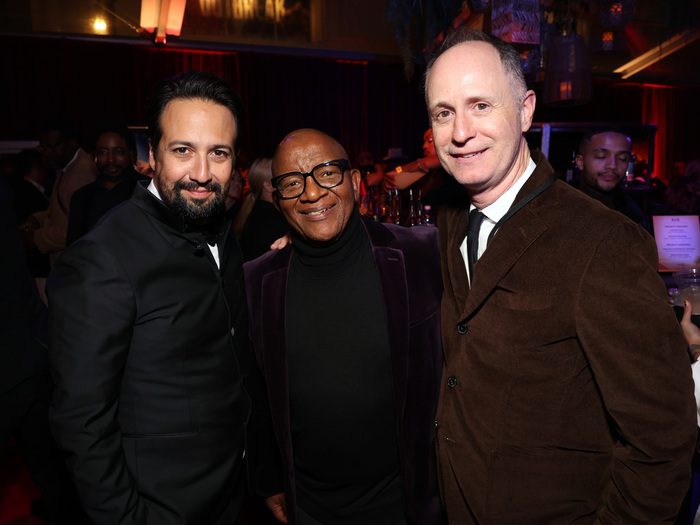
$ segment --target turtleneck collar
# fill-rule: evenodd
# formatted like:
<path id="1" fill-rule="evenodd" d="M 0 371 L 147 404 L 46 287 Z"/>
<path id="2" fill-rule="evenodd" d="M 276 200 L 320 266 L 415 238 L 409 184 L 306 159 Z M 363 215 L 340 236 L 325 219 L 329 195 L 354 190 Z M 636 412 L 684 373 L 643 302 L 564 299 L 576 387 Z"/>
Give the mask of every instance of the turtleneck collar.
<path id="1" fill-rule="evenodd" d="M 343 268 L 353 255 L 366 244 L 369 245 L 366 231 L 361 221 L 359 213 L 356 206 L 346 228 L 338 239 L 328 244 L 321 246 L 314 246 L 307 243 L 294 230 L 292 233 L 295 256 L 303 267 L 316 268 L 323 267 L 329 269 L 334 267 Z"/>

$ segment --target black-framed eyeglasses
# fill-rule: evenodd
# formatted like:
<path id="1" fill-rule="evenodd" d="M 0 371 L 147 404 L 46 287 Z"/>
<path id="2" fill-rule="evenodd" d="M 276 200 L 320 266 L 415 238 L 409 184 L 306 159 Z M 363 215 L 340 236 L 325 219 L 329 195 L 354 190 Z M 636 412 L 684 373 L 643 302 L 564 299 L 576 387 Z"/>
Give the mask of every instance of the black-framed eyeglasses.
<path id="1" fill-rule="evenodd" d="M 338 159 L 322 163 L 316 166 L 309 173 L 297 172 L 291 172 L 272 178 L 271 182 L 282 199 L 292 199 L 300 196 L 305 192 L 306 181 L 307 177 L 311 176 L 318 186 L 328 189 L 338 186 L 343 182 L 345 171 L 350 170 L 350 163 L 345 159 Z"/>

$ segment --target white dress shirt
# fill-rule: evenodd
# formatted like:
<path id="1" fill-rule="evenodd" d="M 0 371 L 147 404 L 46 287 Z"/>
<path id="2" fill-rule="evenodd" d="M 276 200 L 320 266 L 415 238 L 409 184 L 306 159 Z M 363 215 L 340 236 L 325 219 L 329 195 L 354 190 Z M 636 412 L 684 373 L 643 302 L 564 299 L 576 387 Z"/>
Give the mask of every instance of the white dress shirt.
<path id="1" fill-rule="evenodd" d="M 493 203 L 480 211 L 485 215 L 479 231 L 478 253 L 477 260 L 481 257 L 487 247 L 487 242 L 491 232 L 500 219 L 506 214 L 513 204 L 517 195 L 525 183 L 533 173 L 536 167 L 535 162 L 530 158 L 529 164 L 522 176 L 502 195 Z M 469 275 L 468 262 L 467 237 L 465 237 L 460 246 L 460 251 L 463 257 L 468 276 L 471 283 L 471 275 Z M 468 211 L 471 212 L 475 207 L 472 203 Z"/>

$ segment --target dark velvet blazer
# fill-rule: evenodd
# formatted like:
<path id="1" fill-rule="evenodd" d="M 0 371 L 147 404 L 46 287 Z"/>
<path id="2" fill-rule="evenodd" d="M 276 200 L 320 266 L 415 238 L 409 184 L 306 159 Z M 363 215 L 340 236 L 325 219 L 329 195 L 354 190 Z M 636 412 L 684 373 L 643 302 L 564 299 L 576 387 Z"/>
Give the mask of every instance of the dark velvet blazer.
<path id="1" fill-rule="evenodd" d="M 381 285 L 390 343 L 393 391 L 404 494 L 404 505 L 407 521 L 413 525 L 429 525 L 441 523 L 441 512 L 437 487 L 434 446 L 434 418 L 442 364 L 441 353 L 439 310 L 441 290 L 436 228 L 406 228 L 363 220 L 368 233 Z M 282 457 L 284 485 L 291 519 L 295 519 L 296 508 L 292 442 L 290 431 L 285 325 L 286 287 L 293 245 L 281 251 L 272 251 L 244 265 L 251 324 L 250 331 L 257 359 L 266 380 L 275 433 Z"/>
<path id="2" fill-rule="evenodd" d="M 467 232 L 467 207 L 441 208 L 439 227 L 445 295 L 441 306 L 445 363 L 437 421 L 439 471 L 450 524 L 606 524 L 673 523 L 690 482 L 690 461 L 697 432 L 692 382 L 686 346 L 657 269 L 658 261 L 654 240 L 639 225 L 558 180 L 501 226 L 475 266 L 471 290 L 459 247 Z M 516 203 L 548 179 L 554 172 L 543 155 L 533 155 L 537 167 L 516 198 Z"/>

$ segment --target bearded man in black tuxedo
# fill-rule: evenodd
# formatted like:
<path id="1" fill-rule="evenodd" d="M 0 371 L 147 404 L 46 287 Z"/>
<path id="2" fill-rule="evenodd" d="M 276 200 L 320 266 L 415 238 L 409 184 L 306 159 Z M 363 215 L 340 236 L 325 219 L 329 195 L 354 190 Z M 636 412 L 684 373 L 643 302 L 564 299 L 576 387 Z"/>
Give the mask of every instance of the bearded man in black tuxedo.
<path id="1" fill-rule="evenodd" d="M 247 333 L 247 313 L 241 253 L 225 219 L 224 204 L 235 162 L 235 151 L 242 110 L 240 98 L 230 85 L 212 73 L 192 72 L 159 83 L 148 105 L 150 159 L 154 180 L 138 184 L 131 199 L 113 211 L 90 232 L 70 246 L 55 267 L 49 281 L 51 351 L 50 362 L 56 387 L 53 403 L 53 429 L 58 443 L 68 452 L 68 463 L 85 509 L 95 524 L 235 524 L 244 498 L 244 456 L 252 460 L 245 443 L 263 444 L 264 438 L 255 430 L 267 404 L 260 374 L 256 368 Z"/>

